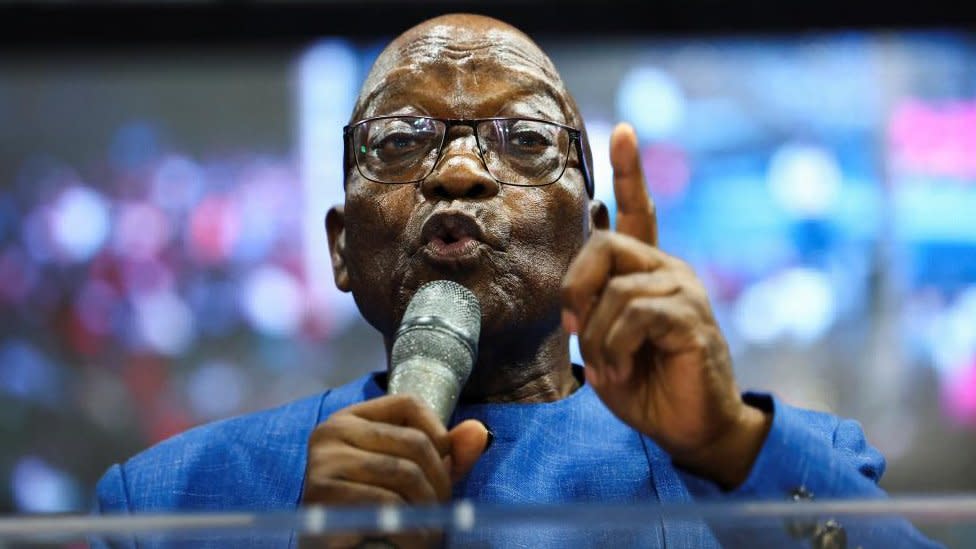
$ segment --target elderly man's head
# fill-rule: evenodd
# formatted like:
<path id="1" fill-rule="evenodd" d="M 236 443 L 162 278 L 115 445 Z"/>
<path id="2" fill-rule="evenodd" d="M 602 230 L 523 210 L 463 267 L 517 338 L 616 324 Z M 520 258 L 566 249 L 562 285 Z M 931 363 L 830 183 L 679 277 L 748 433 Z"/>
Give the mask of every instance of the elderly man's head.
<path id="1" fill-rule="evenodd" d="M 560 321 L 559 291 L 562 275 L 594 224 L 606 226 L 606 209 L 586 196 L 587 147 L 578 110 L 551 61 L 529 37 L 505 23 L 482 16 L 459 14 L 434 18 L 403 33 L 380 54 L 364 84 L 347 133 L 346 206 L 330 211 L 326 222 L 338 286 L 352 292 L 365 318 L 390 340 L 409 298 L 422 283 L 437 279 L 452 279 L 465 285 L 477 295 L 484 311 L 482 338 L 532 339 L 557 332 Z M 451 119 L 508 119 L 459 125 Z"/>

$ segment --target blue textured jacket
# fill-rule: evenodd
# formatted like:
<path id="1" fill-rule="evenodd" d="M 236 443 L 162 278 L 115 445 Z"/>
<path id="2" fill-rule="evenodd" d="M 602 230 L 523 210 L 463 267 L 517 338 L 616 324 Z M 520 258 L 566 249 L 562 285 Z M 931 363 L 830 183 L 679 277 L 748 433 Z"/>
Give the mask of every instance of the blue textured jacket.
<path id="1" fill-rule="evenodd" d="M 858 422 L 792 407 L 768 395 L 746 394 L 748 402 L 773 413 L 772 428 L 747 480 L 735 492 L 721 492 L 714 484 L 678 470 L 656 443 L 616 419 L 587 384 L 566 399 L 544 404 L 486 404 L 459 406 L 452 421 L 477 417 L 493 430 L 496 439 L 465 479 L 454 486 L 454 497 L 484 503 L 681 503 L 728 498 L 787 500 L 801 485 L 817 499 L 885 497 L 877 484 L 886 464 L 881 454 L 867 444 Z M 336 389 L 271 410 L 201 426 L 156 445 L 124 463 L 111 466 L 97 485 L 98 513 L 135 513 L 181 511 L 263 511 L 296 509 L 300 503 L 308 439 L 314 427 L 340 408 L 384 394 L 382 374 L 372 374 Z M 725 526 L 693 521 L 668 522 L 652 521 L 640 531 L 582 530 L 549 525 L 533 529 L 481 531 L 451 538 L 448 545 L 504 547 L 731 547 L 810 547 L 808 540 L 794 541 L 780 522 L 744 535 Z M 916 547 L 930 544 L 908 522 L 894 519 L 844 525 L 850 547 Z M 194 546 L 283 547 L 296 544 L 291 535 L 277 537 L 241 538 L 224 544 L 197 539 Z M 166 538 L 148 538 L 119 545 L 145 547 L 166 546 Z"/>

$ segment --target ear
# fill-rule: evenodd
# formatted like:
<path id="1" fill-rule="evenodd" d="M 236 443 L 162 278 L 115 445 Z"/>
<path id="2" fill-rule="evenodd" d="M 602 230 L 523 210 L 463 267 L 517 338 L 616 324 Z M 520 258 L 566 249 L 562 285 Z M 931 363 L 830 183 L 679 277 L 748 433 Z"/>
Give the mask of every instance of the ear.
<path id="1" fill-rule="evenodd" d="M 348 270 L 346 264 L 346 251 L 344 217 L 344 210 L 342 204 L 331 207 L 325 217 L 325 225 L 333 270 L 335 283 L 338 289 L 344 292 L 350 291 Z"/>
<path id="2" fill-rule="evenodd" d="M 608 211 L 605 205 L 599 200 L 594 199 L 590 202 L 589 211 L 588 235 L 595 230 L 607 230 L 610 228 L 609 215 Z"/>

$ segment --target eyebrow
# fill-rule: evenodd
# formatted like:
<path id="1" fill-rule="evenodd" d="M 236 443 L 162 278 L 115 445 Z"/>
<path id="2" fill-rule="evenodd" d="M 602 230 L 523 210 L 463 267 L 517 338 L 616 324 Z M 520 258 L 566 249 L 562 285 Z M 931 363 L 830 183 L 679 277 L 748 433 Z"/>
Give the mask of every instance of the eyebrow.
<path id="1" fill-rule="evenodd" d="M 564 117 L 563 123 L 574 125 L 577 121 L 567 97 L 568 92 L 562 88 L 554 85 L 550 82 L 539 78 L 522 70 L 513 70 L 516 74 L 526 77 L 531 80 L 531 85 L 542 87 L 544 94 L 554 101 Z M 353 114 L 355 119 L 351 122 L 357 121 L 375 100 L 385 92 L 392 76 L 396 75 L 398 70 L 388 72 L 358 103 L 357 108 Z M 538 94 L 527 86 L 512 93 L 512 98 L 520 98 Z"/>

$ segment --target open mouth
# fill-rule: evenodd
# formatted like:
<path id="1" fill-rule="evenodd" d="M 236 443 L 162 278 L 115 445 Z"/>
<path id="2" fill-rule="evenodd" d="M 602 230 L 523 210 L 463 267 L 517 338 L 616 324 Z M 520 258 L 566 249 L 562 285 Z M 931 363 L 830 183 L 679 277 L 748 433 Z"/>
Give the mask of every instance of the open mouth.
<path id="1" fill-rule="evenodd" d="M 431 260 L 453 262 L 476 257 L 479 249 L 483 244 L 483 232 L 480 226 L 473 217 L 459 212 L 439 212 L 428 219 L 422 230 L 422 239 L 425 243 L 424 250 L 426 256 Z"/>

